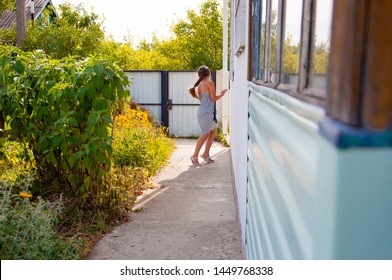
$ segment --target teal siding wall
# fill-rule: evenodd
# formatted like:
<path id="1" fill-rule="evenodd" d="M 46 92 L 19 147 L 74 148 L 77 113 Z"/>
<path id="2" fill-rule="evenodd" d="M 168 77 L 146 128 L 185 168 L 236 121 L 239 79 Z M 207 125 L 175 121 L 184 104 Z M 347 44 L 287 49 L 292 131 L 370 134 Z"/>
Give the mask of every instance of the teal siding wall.
<path id="1" fill-rule="evenodd" d="M 315 212 L 317 216 L 317 222 L 315 226 L 315 253 L 314 258 L 319 259 L 392 259 L 392 221 L 391 217 L 392 209 L 392 148 L 356 148 L 344 150 L 338 150 L 327 143 L 323 143 L 323 156 L 320 160 L 320 168 Z"/>
<path id="2" fill-rule="evenodd" d="M 248 156 L 248 181 L 247 190 L 245 243 L 247 259 L 392 259 L 392 220 L 390 216 L 392 212 L 392 148 L 362 148 L 338 149 L 318 133 L 318 123 L 325 117 L 322 109 L 296 100 L 281 92 L 249 83 Z"/>
<path id="3" fill-rule="evenodd" d="M 250 85 L 248 135 L 248 177 L 246 242 L 248 259 L 308 259 L 312 257 L 312 228 L 317 168 L 317 160 L 319 152 L 319 142 L 321 138 L 317 132 L 317 126 L 307 117 L 322 118 L 323 112 L 317 108 L 308 107 L 275 90 Z M 301 116 L 298 112 L 307 112 L 306 116 Z"/>

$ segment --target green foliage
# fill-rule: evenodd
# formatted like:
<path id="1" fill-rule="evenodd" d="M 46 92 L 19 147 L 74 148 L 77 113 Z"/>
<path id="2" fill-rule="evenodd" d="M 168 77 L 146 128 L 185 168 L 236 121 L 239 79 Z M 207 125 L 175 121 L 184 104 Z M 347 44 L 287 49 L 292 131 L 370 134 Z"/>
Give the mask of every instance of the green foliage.
<path id="1" fill-rule="evenodd" d="M 8 186 L 4 185 L 0 187 L 0 259 L 21 260 L 48 260 L 57 259 L 61 260 L 70 259 L 79 259 L 78 253 L 79 247 L 76 242 L 70 239 L 64 239 L 55 231 L 63 208 L 60 203 L 50 203 L 40 198 L 35 199 L 29 198 L 30 195 L 23 186 L 25 190 L 18 195 L 13 193 Z M 28 185 L 30 184 L 29 179 L 23 182 Z"/>
<path id="2" fill-rule="evenodd" d="M 113 41 L 106 40 L 102 44 L 101 50 L 101 54 L 109 60 L 119 65 L 122 69 L 133 70 L 152 70 L 181 69 L 181 63 L 177 63 L 177 60 L 173 60 L 159 52 L 158 50 L 142 47 L 142 49 L 134 49 L 131 44 L 127 43 L 124 44 Z"/>
<path id="3" fill-rule="evenodd" d="M 196 69 L 201 65 L 206 64 L 212 69 L 222 69 L 222 42 L 223 38 L 222 23 L 222 8 L 219 1 L 215 0 L 209 0 L 200 5 L 200 11 L 188 10 L 186 20 L 180 20 L 172 26 L 173 35 L 171 38 L 160 40 L 154 35 L 151 43 L 143 39 L 135 49 L 129 42 L 124 44 L 107 41 L 102 44 L 102 52 L 105 57 L 119 64 L 122 69 L 137 70 L 173 70 Z"/>
<path id="4" fill-rule="evenodd" d="M 15 10 L 16 1 L 14 0 L 0 0 L 0 17 L 3 13 L 4 12 L 8 10 Z"/>
<path id="5" fill-rule="evenodd" d="M 17 33 L 16 26 L 14 26 L 10 29 L 8 29 L 0 30 L 0 42 L 1 42 L 8 45 L 16 45 L 17 37 Z"/>
<path id="6" fill-rule="evenodd" d="M 0 110 L 11 129 L 10 133 L 22 143 L 26 143 L 32 151 L 39 178 L 51 183 L 54 177 L 60 184 L 62 192 L 81 200 L 80 203 L 95 207 L 104 204 L 105 184 L 102 179 L 106 171 L 110 168 L 112 149 L 110 131 L 113 122 L 112 115 L 117 108 L 129 95 L 129 91 L 123 88 L 129 84 L 127 77 L 121 70 L 112 64 L 98 57 L 91 57 L 81 61 L 70 58 L 59 60 L 53 60 L 41 53 L 25 53 L 15 48 L 1 48 L 1 57 L 0 66 L 3 70 L 0 77 L 0 82 L 3 86 L 0 92 Z"/>
<path id="7" fill-rule="evenodd" d="M 298 73 L 299 71 L 299 61 L 300 47 L 299 43 L 294 42 L 294 41 L 291 34 L 287 34 L 285 39 L 284 50 L 284 69 L 283 69 L 285 73 Z"/>
<path id="8" fill-rule="evenodd" d="M 50 8 L 34 22 L 29 21 L 26 38 L 22 48 L 26 51 L 42 50 L 53 58 L 63 58 L 70 55 L 83 57 L 98 54 L 110 61 L 117 64 L 124 70 L 177 70 L 196 69 L 201 65 L 206 64 L 212 69 L 222 69 L 222 8 L 220 2 L 216 0 L 206 0 L 200 7 L 199 11 L 188 10 L 186 19 L 173 24 L 172 29 L 173 37 L 160 40 L 154 35 L 151 43 L 143 39 L 137 47 L 133 47 L 131 41 L 121 43 L 105 38 L 102 25 L 103 21 L 94 13 L 86 12 L 82 5 L 75 6 L 68 4 L 59 5 L 58 17 L 52 18 Z M 16 28 L 0 31 L 0 39 L 4 44 L 13 45 L 16 41 Z"/>
<path id="9" fill-rule="evenodd" d="M 128 129 L 123 131 L 114 144 L 115 151 L 113 155 L 115 164 L 121 166 L 141 167 L 148 171 L 148 174 L 155 175 L 166 162 L 168 157 L 172 149 L 165 144 L 169 144 L 169 139 L 164 136 L 160 129 Z"/>
<path id="10" fill-rule="evenodd" d="M 118 64 L 121 68 L 125 70 L 132 69 L 138 69 L 134 66 L 135 64 L 135 53 L 134 49 L 131 44 L 124 44 L 117 42 L 113 40 L 105 40 L 101 45 L 101 51 L 102 56 L 106 58 L 112 62 Z"/>
<path id="11" fill-rule="evenodd" d="M 148 185 L 149 180 L 150 176 L 146 170 L 142 168 L 137 168 L 129 166 L 116 166 L 111 169 L 105 177 L 110 184 L 110 187 L 107 195 L 111 198 L 106 200 L 114 205 L 110 207 L 116 206 L 117 207 L 123 207 L 125 211 L 130 211 L 132 205 L 140 194 Z"/>
<path id="12" fill-rule="evenodd" d="M 172 27 L 173 32 L 175 36 L 175 41 L 177 41 L 177 47 L 174 52 L 168 53 L 166 54 L 170 57 L 179 57 L 186 62 L 186 69 L 196 69 L 201 65 L 207 65 L 212 69 L 222 69 L 222 44 L 223 38 L 222 23 L 223 19 L 221 6 L 219 1 L 215 0 L 208 0 L 201 5 L 199 13 L 192 10 L 188 10 L 187 15 L 187 21 L 181 20 Z"/>
<path id="13" fill-rule="evenodd" d="M 75 6 L 68 4 L 59 5 L 59 16 L 54 18 L 50 17 L 50 10 L 46 10 L 46 14 L 40 16 L 36 22 L 30 22 L 27 31 L 27 38 L 24 40 L 23 49 L 29 51 L 42 50 L 53 58 L 60 58 L 77 55 L 83 57 L 99 53 L 101 48 L 101 43 L 104 39 L 104 33 L 101 20 L 94 12 L 89 13 L 84 9 L 82 5 Z"/>
<path id="14" fill-rule="evenodd" d="M 14 141 L 9 141 L 4 138 L 0 138 L 0 181 L 8 181 L 13 182 L 17 180 L 19 176 L 23 175 L 28 173 L 31 167 L 28 163 L 33 157 L 31 151 L 19 143 Z"/>
<path id="15" fill-rule="evenodd" d="M 294 42 L 292 34 L 288 33 L 285 38 L 284 47 L 284 63 L 283 67 L 285 73 L 298 73 L 299 69 L 299 56 L 300 42 Z M 318 40 L 316 36 L 314 44 L 315 44 L 314 61 L 314 73 L 319 74 L 327 74 L 328 61 L 329 55 L 329 42 L 322 40 Z M 271 58 L 270 65 L 273 71 L 277 72 L 277 61 L 276 57 L 277 51 L 277 35 L 278 17 L 278 13 L 276 9 L 272 12 L 272 16 L 271 23 L 272 21 L 271 32 Z M 262 54 L 265 47 L 265 34 L 263 31 L 261 40 L 262 50 Z M 266 26 L 265 21 L 262 24 L 262 30 L 265 30 Z M 264 58 L 262 55 L 262 61 Z M 264 61 L 261 62 L 264 64 Z"/>
<path id="16" fill-rule="evenodd" d="M 10 45 L 15 45 L 17 36 L 16 29 L 16 25 L 15 25 L 10 29 L 4 29 L 0 30 L 0 42 Z M 16 1 L 14 0 L 0 0 L 0 17 L 2 16 L 4 12 L 9 11 L 15 11 L 16 9 Z"/>
<path id="17" fill-rule="evenodd" d="M 228 142 L 227 142 L 224 134 L 223 133 L 222 129 L 219 126 L 218 128 L 218 132 L 216 138 L 217 141 L 221 143 L 226 147 L 229 147 L 230 146 Z"/>
<path id="18" fill-rule="evenodd" d="M 121 167 L 126 167 L 141 168 L 147 172 L 148 176 L 153 176 L 165 165 L 170 155 L 174 148 L 174 142 L 166 136 L 165 129 L 162 127 L 152 125 L 148 118 L 148 113 L 139 109 L 129 109 L 116 118 L 116 127 L 114 135 L 114 141 L 113 145 L 114 151 L 113 155 L 114 165 Z"/>
<path id="19" fill-rule="evenodd" d="M 314 62 L 314 72 L 317 74 L 327 74 L 327 71 L 329 59 L 329 47 L 330 43 L 327 39 L 327 41 L 323 40 L 317 40 L 317 36 L 316 39 L 315 53 Z"/>

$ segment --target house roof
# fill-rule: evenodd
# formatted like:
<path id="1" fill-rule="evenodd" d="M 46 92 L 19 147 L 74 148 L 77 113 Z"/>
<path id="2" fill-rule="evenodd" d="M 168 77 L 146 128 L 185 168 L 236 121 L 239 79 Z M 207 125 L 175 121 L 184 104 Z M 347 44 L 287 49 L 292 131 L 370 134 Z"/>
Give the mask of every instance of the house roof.
<path id="1" fill-rule="evenodd" d="M 13 25 L 16 24 L 16 11 L 7 11 L 5 12 L 4 12 L 0 19 L 0 30 L 8 29 L 12 28 Z M 41 14 L 47 5 L 51 5 L 53 7 L 52 1 L 50 0 L 34 0 L 35 7 L 34 20 L 36 20 Z M 25 0 L 26 4 L 26 9 L 25 13 L 26 15 L 26 20 L 30 20 L 31 18 L 30 5 L 30 0 Z"/>

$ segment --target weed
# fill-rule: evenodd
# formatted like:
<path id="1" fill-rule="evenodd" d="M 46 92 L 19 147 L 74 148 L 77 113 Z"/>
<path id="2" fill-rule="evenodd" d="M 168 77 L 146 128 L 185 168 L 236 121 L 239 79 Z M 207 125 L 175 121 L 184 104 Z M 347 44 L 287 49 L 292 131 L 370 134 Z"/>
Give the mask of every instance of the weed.
<path id="1" fill-rule="evenodd" d="M 216 140 L 221 143 L 226 147 L 229 147 L 229 144 L 228 144 L 221 128 L 219 126 L 217 136 L 216 135 Z"/>
<path id="2" fill-rule="evenodd" d="M 138 213 L 145 211 L 144 210 L 144 208 L 142 207 L 134 209 L 131 211 Z"/>
<path id="3" fill-rule="evenodd" d="M 0 189 L 0 259 L 10 259 L 14 260 L 21 259 L 29 260 L 70 259 L 78 259 L 80 244 L 71 239 L 62 238 L 56 231 L 59 219 L 63 209 L 61 202 L 51 203 L 39 197 L 34 198 L 27 188 L 18 194 L 13 192 L 13 189 L 6 184 L 2 184 Z"/>

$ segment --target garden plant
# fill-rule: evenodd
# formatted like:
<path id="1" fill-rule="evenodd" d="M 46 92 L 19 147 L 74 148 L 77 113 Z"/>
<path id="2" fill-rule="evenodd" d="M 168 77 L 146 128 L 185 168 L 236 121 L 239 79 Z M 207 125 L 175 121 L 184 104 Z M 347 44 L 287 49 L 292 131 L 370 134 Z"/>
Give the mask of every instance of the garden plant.
<path id="1" fill-rule="evenodd" d="M 48 229 L 48 235 L 43 235 L 41 243 L 47 243 L 49 239 L 57 242 L 59 246 L 68 246 L 68 252 L 75 252 L 74 240 L 83 241 L 82 237 L 100 230 L 105 232 L 109 223 L 118 220 L 129 211 L 135 198 L 144 188 L 148 187 L 148 181 L 166 162 L 174 146 L 172 140 L 167 138 L 164 130 L 149 119 L 147 112 L 140 109 L 129 109 L 126 105 L 131 93 L 126 89 L 129 84 L 127 77 L 119 67 L 98 56 L 93 56 L 83 59 L 68 57 L 61 59 L 53 59 L 42 52 L 24 52 L 17 48 L 0 46 L 0 115 L 4 121 L 0 143 L 0 179 L 2 210 L 0 236 L 1 244 L 9 241 L 9 232 L 4 228 L 11 223 L 26 223 L 32 208 L 44 215 L 52 215 L 57 222 L 35 228 L 39 232 L 44 228 Z M 6 247 L 0 244 L 1 258 L 20 258 L 21 251 L 15 251 L 13 256 L 8 248 L 15 248 L 17 243 L 28 245 L 34 240 L 22 238 L 15 232 L 19 237 L 11 240 L 16 243 Z M 46 254 L 27 254 L 25 258 L 65 258 L 64 254 L 49 254 L 54 247 L 47 248 L 38 246 L 35 250 L 43 250 Z M 73 258 L 78 258 L 84 251 L 79 248 Z M 58 238 L 59 231 L 69 239 Z M 8 213 L 19 213 L 20 219 Z M 65 250 L 54 250 L 60 252 Z"/>

